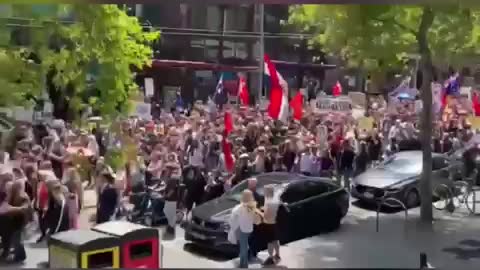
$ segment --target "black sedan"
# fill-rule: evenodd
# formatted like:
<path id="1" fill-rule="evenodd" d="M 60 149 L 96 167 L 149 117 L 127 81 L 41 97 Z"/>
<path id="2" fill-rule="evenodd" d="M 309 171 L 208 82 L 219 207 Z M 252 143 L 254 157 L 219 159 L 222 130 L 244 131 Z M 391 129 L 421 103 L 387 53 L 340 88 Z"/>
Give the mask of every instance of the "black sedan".
<path id="1" fill-rule="evenodd" d="M 280 239 L 281 243 L 286 243 L 324 232 L 336 230 L 340 225 L 341 219 L 348 213 L 349 203 L 349 193 L 328 179 L 313 177 L 307 177 L 302 175 L 287 173 L 269 173 L 257 175 L 257 193 L 263 197 L 263 187 L 269 184 L 275 184 L 275 194 L 286 206 L 280 208 L 276 219 L 279 225 Z M 227 239 L 229 228 L 228 224 L 231 211 L 240 201 L 241 194 L 247 187 L 247 180 L 245 180 L 220 197 L 194 208 L 192 212 L 192 219 L 185 228 L 185 239 L 208 249 L 216 250 L 229 255 L 237 254 L 238 247 L 230 243 Z M 266 248 L 266 242 L 261 240 L 257 242 L 257 249 L 261 250 Z M 256 230 L 261 231 L 257 235 L 261 236 L 262 225 L 259 225 Z"/>
<path id="2" fill-rule="evenodd" d="M 377 167 L 369 169 L 365 172 L 357 176 L 353 179 L 352 196 L 362 201 L 373 203 L 382 198 L 393 198 L 399 200 L 408 208 L 414 207 L 420 205 L 419 186 L 419 181 L 422 170 L 422 151 L 406 151 L 397 153 Z M 451 186 L 452 182 L 450 179 L 450 165 L 448 157 L 441 154 L 432 154 L 432 188 L 434 189 L 443 184 Z M 400 207 L 398 203 L 385 201 L 385 205 L 393 207 Z"/>

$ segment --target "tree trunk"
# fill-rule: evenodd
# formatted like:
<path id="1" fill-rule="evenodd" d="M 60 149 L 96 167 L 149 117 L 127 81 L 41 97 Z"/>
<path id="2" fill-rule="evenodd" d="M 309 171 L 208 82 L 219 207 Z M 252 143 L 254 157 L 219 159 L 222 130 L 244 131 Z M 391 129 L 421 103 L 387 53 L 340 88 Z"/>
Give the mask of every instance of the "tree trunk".
<path id="1" fill-rule="evenodd" d="M 419 53 L 421 55 L 420 68 L 422 69 L 423 77 L 421 91 L 421 95 L 423 103 L 423 109 L 421 123 L 421 138 L 423 153 L 423 161 L 422 174 L 420 183 L 421 215 L 421 223 L 431 225 L 433 220 L 432 201 L 432 185 L 431 181 L 432 173 L 432 132 L 433 128 L 432 121 L 432 93 L 431 89 L 432 77 L 432 65 L 431 52 L 428 41 L 428 32 L 433 22 L 435 15 L 430 7 L 424 7 L 420 25 L 417 34 L 417 38 Z"/>

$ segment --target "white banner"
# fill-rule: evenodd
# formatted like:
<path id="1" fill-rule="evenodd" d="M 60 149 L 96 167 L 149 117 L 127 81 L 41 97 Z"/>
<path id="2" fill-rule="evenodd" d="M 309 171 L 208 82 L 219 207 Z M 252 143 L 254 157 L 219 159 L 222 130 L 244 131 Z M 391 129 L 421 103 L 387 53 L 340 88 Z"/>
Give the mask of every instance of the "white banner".
<path id="1" fill-rule="evenodd" d="M 352 101 L 350 98 L 346 97 L 330 97 L 322 96 L 314 100 L 310 101 L 313 108 L 318 110 L 321 112 L 351 112 L 352 110 Z"/>
<path id="2" fill-rule="evenodd" d="M 141 119 L 146 120 L 150 120 L 152 119 L 151 112 L 151 104 L 142 102 L 135 102 L 135 110 L 133 114 L 134 115 Z"/>
<path id="3" fill-rule="evenodd" d="M 145 78 L 144 82 L 145 84 L 145 95 L 146 97 L 150 97 L 154 96 L 154 83 L 153 78 Z"/>

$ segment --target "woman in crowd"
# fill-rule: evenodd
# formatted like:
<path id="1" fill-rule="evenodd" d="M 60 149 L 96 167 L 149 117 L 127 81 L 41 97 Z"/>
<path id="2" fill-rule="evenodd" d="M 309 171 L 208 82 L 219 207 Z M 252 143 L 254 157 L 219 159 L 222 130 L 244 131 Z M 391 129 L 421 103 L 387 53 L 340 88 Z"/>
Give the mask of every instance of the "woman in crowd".
<path id="1" fill-rule="evenodd" d="M 3 253 L 4 256 L 8 256 L 9 250 L 13 248 L 13 260 L 17 262 L 24 261 L 26 258 L 26 254 L 22 239 L 22 234 L 26 226 L 32 219 L 32 213 L 30 209 L 31 204 L 27 194 L 24 192 L 24 181 L 14 181 L 11 187 L 8 205 L 17 208 L 24 209 L 21 214 L 12 215 L 5 221 L 10 224 L 6 226 L 11 229 L 6 232 L 4 237 L 2 237 Z"/>
<path id="2" fill-rule="evenodd" d="M 7 259 L 10 254 L 10 249 L 12 242 L 12 235 L 14 234 L 16 227 L 15 221 L 20 221 L 29 211 L 31 205 L 23 204 L 18 207 L 10 205 L 7 200 L 7 194 L 4 190 L 0 190 L 0 235 L 2 242 L 2 246 L 3 250 L 0 256 L 3 259 Z M 26 257 L 26 253 L 21 254 L 23 249 L 19 246 L 16 253 L 17 257 L 13 259 L 16 261 L 23 261 Z"/>
<path id="3" fill-rule="evenodd" d="M 96 223 L 98 224 L 106 222 L 112 220 L 115 216 L 119 200 L 119 195 L 117 190 L 114 184 L 115 180 L 115 176 L 111 168 L 107 168 L 101 175 L 100 180 L 100 194 L 97 206 L 97 217 Z"/>
<path id="4" fill-rule="evenodd" d="M 232 211 L 229 223 L 230 225 L 229 240 L 236 243 L 238 241 L 239 246 L 240 268 L 248 268 L 249 252 L 249 239 L 250 235 L 253 231 L 253 227 L 255 223 L 260 223 L 261 216 L 261 212 L 257 208 L 256 203 L 254 199 L 253 193 L 249 190 L 244 190 L 242 194 L 240 204 L 235 207 Z"/>
<path id="5" fill-rule="evenodd" d="M 47 183 L 47 187 L 49 187 L 50 197 L 48 203 L 48 208 L 46 213 L 46 217 L 48 225 L 48 235 L 52 235 L 59 232 L 65 231 L 70 229 L 69 211 L 67 199 L 65 195 L 67 192 L 66 188 L 57 180 L 50 179 Z"/>

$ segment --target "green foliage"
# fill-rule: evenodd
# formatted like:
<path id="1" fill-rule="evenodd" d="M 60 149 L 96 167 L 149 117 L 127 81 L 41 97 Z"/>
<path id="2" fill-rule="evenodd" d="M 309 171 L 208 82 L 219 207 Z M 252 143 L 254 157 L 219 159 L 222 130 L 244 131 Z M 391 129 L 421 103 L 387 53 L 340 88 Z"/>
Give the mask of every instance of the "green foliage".
<path id="1" fill-rule="evenodd" d="M 120 149 L 108 149 L 110 150 L 106 153 L 105 162 L 106 164 L 112 168 L 116 172 L 124 168 L 124 167 L 128 160 L 126 156 L 126 153 Z"/>
<path id="2" fill-rule="evenodd" d="M 424 7 L 419 6 L 369 5 L 303 5 L 291 7 L 289 23 L 300 27 L 305 31 L 315 31 L 316 33 L 313 43 L 322 46 L 326 51 L 339 54 L 353 66 L 361 65 L 369 70 L 380 70 L 385 71 L 391 68 L 401 67 L 406 54 L 418 53 L 418 43 L 417 36 Z M 433 59 L 452 60 L 461 55 L 475 52 L 479 48 L 480 32 L 479 15 L 480 10 L 476 10 L 457 6 L 447 6 L 443 7 L 434 7 L 435 19 L 432 26 L 428 30 L 428 38 Z"/>
<path id="3" fill-rule="evenodd" d="M 29 44 L 22 46 L 13 46 L 11 41 L 3 42 L 4 57 L 0 56 L 1 65 L 6 69 L 0 71 L 0 82 L 7 84 L 15 84 L 18 80 L 18 74 L 24 74 L 15 93 L 33 92 L 37 97 L 42 91 L 42 80 L 52 68 L 56 71 L 53 81 L 59 89 L 66 89 L 68 84 L 73 86 L 73 93 L 64 93 L 72 109 L 79 110 L 88 105 L 99 111 L 106 117 L 110 116 L 115 117 L 118 113 L 118 107 L 121 111 L 126 112 L 129 98 L 138 88 L 134 81 L 134 71 L 150 65 L 152 56 L 151 42 L 159 38 L 159 32 L 144 32 L 137 18 L 128 16 L 125 12 L 116 5 L 93 5 L 76 4 L 72 5 L 49 5 L 40 9 L 37 5 L 11 5 L 9 14 L 30 19 L 23 22 L 22 31 L 28 32 Z M 5 37 L 12 30 L 9 25 L 10 17 L 2 17 L 0 25 L 0 40 L 6 41 Z M 17 55 L 22 51 L 32 53 L 40 59 L 39 65 L 33 66 Z M 83 99 L 84 93 L 92 88 L 97 89 L 100 95 L 90 97 L 86 105 Z M 73 15 L 74 21 L 69 23 L 59 22 L 59 18 L 65 17 L 66 13 Z M 94 80 L 93 85 L 87 83 L 87 77 L 93 73 Z M 11 92 L 3 87 L 0 91 L 0 96 Z M 9 62 L 15 64 L 13 70 L 7 70 L 11 66 Z"/>

